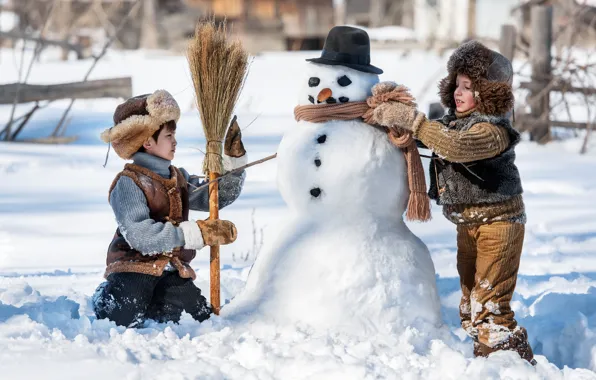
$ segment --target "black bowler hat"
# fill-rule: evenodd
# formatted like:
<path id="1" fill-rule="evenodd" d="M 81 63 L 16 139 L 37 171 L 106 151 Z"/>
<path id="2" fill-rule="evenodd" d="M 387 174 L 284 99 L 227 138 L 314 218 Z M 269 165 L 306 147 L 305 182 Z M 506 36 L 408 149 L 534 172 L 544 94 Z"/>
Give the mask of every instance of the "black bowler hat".
<path id="1" fill-rule="evenodd" d="M 320 58 L 307 59 L 307 61 L 328 65 L 340 65 L 363 72 L 378 74 L 382 74 L 384 71 L 370 64 L 370 42 L 368 34 L 362 29 L 346 26 L 335 26 L 330 31 L 326 39 Z"/>

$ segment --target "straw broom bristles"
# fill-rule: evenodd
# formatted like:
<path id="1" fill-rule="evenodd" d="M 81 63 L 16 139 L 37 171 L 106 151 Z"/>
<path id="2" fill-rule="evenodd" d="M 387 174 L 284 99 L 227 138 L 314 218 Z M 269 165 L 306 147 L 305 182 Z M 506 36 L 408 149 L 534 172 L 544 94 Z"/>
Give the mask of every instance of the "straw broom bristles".
<path id="1" fill-rule="evenodd" d="M 212 20 L 197 24 L 194 37 L 188 44 L 187 57 L 195 90 L 197 106 L 199 111 L 207 143 L 206 155 L 203 164 L 203 169 L 205 173 L 223 174 L 222 158 L 223 139 L 240 92 L 247 71 L 248 61 L 248 55 L 239 41 L 232 41 L 228 38 L 225 23 L 216 26 Z"/>

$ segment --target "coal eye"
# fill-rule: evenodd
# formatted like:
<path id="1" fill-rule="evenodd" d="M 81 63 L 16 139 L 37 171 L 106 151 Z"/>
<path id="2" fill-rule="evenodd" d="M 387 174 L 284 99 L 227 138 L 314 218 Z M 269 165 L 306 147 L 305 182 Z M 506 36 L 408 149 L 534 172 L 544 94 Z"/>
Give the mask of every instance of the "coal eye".
<path id="1" fill-rule="evenodd" d="M 320 79 L 316 77 L 312 77 L 310 78 L 309 79 L 309 83 L 308 81 L 309 87 L 315 87 L 319 85 L 320 81 Z"/>
<path id="2" fill-rule="evenodd" d="M 345 75 L 338 79 L 338 84 L 343 87 L 350 85 L 353 82 Z"/>

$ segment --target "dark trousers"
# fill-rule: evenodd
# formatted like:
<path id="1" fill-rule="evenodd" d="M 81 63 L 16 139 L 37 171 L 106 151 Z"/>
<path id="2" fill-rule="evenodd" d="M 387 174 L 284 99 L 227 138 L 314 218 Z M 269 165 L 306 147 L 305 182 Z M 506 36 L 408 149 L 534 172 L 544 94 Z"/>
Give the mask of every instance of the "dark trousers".
<path id="1" fill-rule="evenodd" d="M 165 271 L 162 275 L 158 277 L 145 274 L 133 273 L 112 273 L 97 289 L 93 297 L 93 304 L 95 313 L 98 319 L 107 318 L 119 325 L 130 327 L 139 327 L 145 320 L 150 319 L 163 323 L 171 321 L 177 323 L 180 319 L 182 311 L 186 311 L 196 320 L 201 322 L 209 318 L 212 309 L 201 293 L 200 289 L 194 285 L 192 279 L 181 278 L 176 271 Z"/>

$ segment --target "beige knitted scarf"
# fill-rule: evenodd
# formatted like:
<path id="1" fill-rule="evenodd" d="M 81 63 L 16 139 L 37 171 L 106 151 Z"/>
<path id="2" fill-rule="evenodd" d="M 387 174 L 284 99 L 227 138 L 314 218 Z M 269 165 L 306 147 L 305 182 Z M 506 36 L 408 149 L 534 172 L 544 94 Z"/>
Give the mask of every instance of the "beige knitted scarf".
<path id="1" fill-rule="evenodd" d="M 410 194 L 405 219 L 413 221 L 427 221 L 431 219 L 430 200 L 427 194 L 425 176 L 419 152 L 411 132 L 394 128 L 385 128 L 390 142 L 397 147 L 403 150 L 406 159 Z M 413 104 L 411 100 L 403 99 L 403 92 L 395 91 L 370 97 L 366 102 L 352 102 L 340 104 L 328 104 L 297 106 L 294 110 L 295 119 L 316 123 L 334 120 L 349 120 L 363 118 L 365 122 L 372 125 L 372 111 L 375 106 L 386 101 L 398 101 L 408 104 Z"/>

